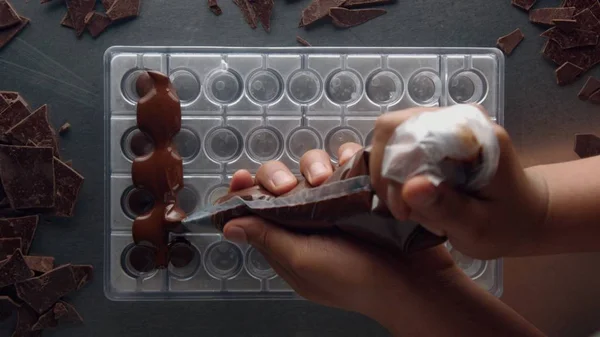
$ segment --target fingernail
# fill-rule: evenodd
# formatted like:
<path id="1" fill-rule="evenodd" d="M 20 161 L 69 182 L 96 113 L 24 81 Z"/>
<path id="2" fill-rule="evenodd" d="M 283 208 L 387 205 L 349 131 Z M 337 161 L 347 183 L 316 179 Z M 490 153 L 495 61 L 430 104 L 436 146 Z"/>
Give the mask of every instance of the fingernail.
<path id="1" fill-rule="evenodd" d="M 345 149 L 341 154 L 339 159 L 341 160 L 339 161 L 343 161 L 348 159 L 354 155 L 354 151 L 351 149 Z"/>
<path id="2" fill-rule="evenodd" d="M 224 234 L 225 234 L 226 239 L 237 243 L 242 244 L 247 243 L 247 239 L 245 231 L 240 227 L 235 226 L 232 226 L 228 227 Z"/>
<path id="3" fill-rule="evenodd" d="M 315 179 L 327 173 L 327 169 L 325 165 L 323 163 L 319 162 L 314 162 L 316 163 L 311 164 L 309 168 L 309 175 L 311 179 Z"/>
<path id="4" fill-rule="evenodd" d="M 283 170 L 278 170 L 272 174 L 271 179 L 273 183 L 276 187 L 286 185 L 292 182 L 294 178 L 291 174 Z"/>

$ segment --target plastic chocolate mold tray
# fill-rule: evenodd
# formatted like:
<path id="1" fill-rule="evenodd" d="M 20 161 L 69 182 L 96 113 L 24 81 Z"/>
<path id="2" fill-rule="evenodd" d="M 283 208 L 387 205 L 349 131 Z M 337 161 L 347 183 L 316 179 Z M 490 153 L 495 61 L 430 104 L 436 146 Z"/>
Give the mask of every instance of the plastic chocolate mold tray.
<path id="1" fill-rule="evenodd" d="M 250 247 L 227 242 L 216 230 L 207 227 L 205 232 L 181 234 L 193 245 L 194 255 L 191 263 L 182 268 L 169 267 L 163 270 L 137 271 L 129 261 L 129 255 L 134 254 L 131 235 L 132 219 L 153 205 L 152 197 L 143 191 L 133 188 L 130 176 L 132 159 L 153 150 L 153 143 L 136 128 L 136 100 L 135 81 L 143 69 L 157 70 L 169 75 L 181 100 L 182 112 L 182 129 L 175 139 L 178 150 L 184 160 L 184 187 L 179 194 L 180 205 L 187 213 L 211 203 L 227 192 L 227 183 L 233 173 L 242 168 L 254 173 L 263 161 L 280 160 L 298 173 L 298 160 L 308 149 L 321 148 L 330 153 L 335 161 L 338 147 L 345 142 L 370 143 L 375 120 L 381 114 L 400 109 L 419 106 L 446 106 L 461 103 L 479 103 L 485 107 L 494 121 L 503 125 L 504 57 L 497 49 L 391 48 L 233 48 L 173 47 L 111 47 L 105 54 L 105 150 L 106 227 L 104 284 L 107 297 L 114 300 L 159 300 L 255 298 L 297 298 L 293 291 L 278 277 L 259 253 Z M 463 255 L 446 244 L 460 267 L 482 287 L 499 297 L 502 291 L 502 260 L 478 261 Z"/>

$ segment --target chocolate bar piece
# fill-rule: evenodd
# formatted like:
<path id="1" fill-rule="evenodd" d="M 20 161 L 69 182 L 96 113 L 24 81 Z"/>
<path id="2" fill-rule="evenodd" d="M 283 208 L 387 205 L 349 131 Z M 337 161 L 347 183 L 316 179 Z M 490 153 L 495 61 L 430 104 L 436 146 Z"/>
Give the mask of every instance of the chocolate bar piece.
<path id="1" fill-rule="evenodd" d="M 208 0 L 208 6 L 212 13 L 219 17 L 222 13 L 222 9 L 219 6 L 217 2 L 217 0 Z"/>
<path id="2" fill-rule="evenodd" d="M 248 0 L 233 0 L 233 1 L 240 9 L 241 10 L 245 20 L 252 29 L 255 29 L 257 26 L 258 18 L 251 4 Z"/>
<path id="3" fill-rule="evenodd" d="M 334 7 L 330 8 L 329 15 L 332 19 L 334 25 L 340 28 L 348 28 L 360 25 L 387 13 L 387 11 L 382 9 L 349 9 L 341 7 Z"/>
<path id="4" fill-rule="evenodd" d="M 551 21 L 558 19 L 572 19 L 575 13 L 576 9 L 575 7 L 566 7 L 562 8 L 545 8 L 535 9 L 529 12 L 529 20 L 533 23 L 541 24 L 546 25 L 551 25 L 554 23 Z"/>
<path id="5" fill-rule="evenodd" d="M 344 4 L 347 0 L 313 0 L 309 5 L 309 6 L 304 9 L 302 13 L 302 17 L 299 26 L 302 27 L 307 26 L 329 15 L 329 10 L 334 7 L 338 7 Z"/>
<path id="6" fill-rule="evenodd" d="M 60 24 L 65 27 L 73 29 L 75 29 L 74 25 L 72 21 L 68 12 L 63 16 L 63 17 Z"/>
<path id="7" fill-rule="evenodd" d="M 55 215 L 60 216 L 69 217 L 73 216 L 75 204 L 77 200 L 79 192 L 84 182 L 84 177 L 77 173 L 73 168 L 54 157 L 54 162 L 55 186 L 56 190 L 55 199 Z"/>
<path id="8" fill-rule="evenodd" d="M 575 7 L 577 10 L 577 12 L 584 10 L 594 5 L 594 3 L 597 3 L 597 0 L 564 0 L 562 4 L 561 3 L 561 7 Z"/>
<path id="9" fill-rule="evenodd" d="M 33 325 L 37 322 L 39 317 L 38 314 L 25 305 L 22 305 L 18 310 L 18 314 L 17 325 L 13 334 L 12 337 L 40 337 L 42 332 L 40 331 L 32 331 Z"/>
<path id="10" fill-rule="evenodd" d="M 577 29 L 569 33 L 562 32 L 555 27 L 548 30 L 541 34 L 542 37 L 546 37 L 554 41 L 559 44 L 562 49 L 568 49 L 581 47 L 588 46 L 595 46 L 598 42 L 598 34 L 592 31 L 588 31 Z"/>
<path id="11" fill-rule="evenodd" d="M 580 27 L 576 19 L 555 19 L 552 21 L 556 28 L 557 28 L 561 31 L 567 33 L 569 33 Z"/>
<path id="12" fill-rule="evenodd" d="M 116 0 L 103 0 L 101 1 L 105 11 L 108 11 L 112 6 Z"/>
<path id="13" fill-rule="evenodd" d="M 72 265 L 71 267 L 73 272 L 73 276 L 76 284 L 77 284 L 77 290 L 81 289 L 84 286 L 88 283 L 92 281 L 93 277 L 93 266 L 89 265 Z"/>
<path id="14" fill-rule="evenodd" d="M 579 99 L 585 101 L 589 99 L 593 94 L 599 91 L 600 91 L 600 80 L 590 76 L 580 91 L 578 95 Z"/>
<path id="15" fill-rule="evenodd" d="M 0 288 L 15 284 L 19 282 L 24 281 L 34 276 L 34 272 L 29 268 L 19 248 L 11 255 L 12 256 L 1 263 L 0 267 Z"/>
<path id="16" fill-rule="evenodd" d="M 106 13 L 111 20 L 114 21 L 138 16 L 140 8 L 140 0 L 115 0 L 111 7 Z"/>
<path id="17" fill-rule="evenodd" d="M 28 108 L 22 100 L 16 100 L 6 108 L 0 112 L 0 134 L 3 134 L 15 125 L 30 115 L 30 112 Z"/>
<path id="18" fill-rule="evenodd" d="M 32 271 L 42 273 L 48 272 L 54 268 L 54 257 L 46 256 L 23 256 L 24 259 L 27 265 Z M 8 256 L 9 259 L 12 255 Z"/>
<path id="19" fill-rule="evenodd" d="M 507 55 L 510 55 L 514 50 L 522 41 L 524 38 L 522 31 L 518 28 L 507 35 L 500 37 L 497 41 L 497 47 L 501 50 Z"/>
<path id="20" fill-rule="evenodd" d="M 3 96 L 0 96 L 0 113 L 1 113 L 7 108 L 11 105 Z"/>
<path id="21" fill-rule="evenodd" d="M 255 14 L 265 30 L 265 31 L 270 32 L 270 22 L 274 4 L 274 0 L 253 0 L 249 2 L 251 5 Z"/>
<path id="22" fill-rule="evenodd" d="M 37 216 L 28 216 L 13 218 L 0 218 L 0 237 L 5 238 L 18 238 L 22 240 L 21 247 L 20 247 L 23 253 L 27 254 L 31 245 L 38 223 L 39 217 Z"/>
<path id="23" fill-rule="evenodd" d="M 41 147 L 52 147 L 54 151 L 54 155 L 58 157 L 59 156 L 56 135 L 54 130 L 48 120 L 47 105 L 43 105 L 4 133 L 9 137 L 18 141 L 22 144 L 26 144 L 30 141 Z"/>
<path id="24" fill-rule="evenodd" d="M 67 264 L 56 268 L 42 275 L 16 284 L 17 295 L 26 303 L 39 314 L 44 312 L 49 309 L 62 297 L 77 289 L 78 285 L 75 280 L 74 274 L 71 265 Z"/>
<path id="25" fill-rule="evenodd" d="M 57 302 L 53 308 L 54 315 L 57 320 L 66 322 L 75 323 L 82 323 L 83 319 L 72 305 L 68 303 L 63 301 Z"/>
<path id="26" fill-rule="evenodd" d="M 20 306 L 20 305 L 16 303 L 8 296 L 0 296 L 0 322 L 5 320 L 12 316 L 13 312 L 16 312 Z"/>
<path id="27" fill-rule="evenodd" d="M 105 14 L 96 12 L 91 12 L 87 14 L 84 20 L 85 24 L 87 25 L 87 29 L 94 38 L 100 35 L 106 28 L 112 24 L 112 20 Z M 58 132 L 62 134 L 71 127 L 69 123 L 65 123 Z M 66 126 L 65 130 L 62 128 Z"/>
<path id="28" fill-rule="evenodd" d="M 301 37 L 300 36 L 296 36 L 296 41 L 300 44 L 307 47 L 310 47 L 311 45 L 310 43 Z"/>
<path id="29" fill-rule="evenodd" d="M 76 32 L 76 36 L 80 37 L 84 31 L 86 26 L 85 19 L 88 13 L 93 12 L 95 5 L 96 0 L 65 0 L 69 16 L 74 28 Z"/>
<path id="30" fill-rule="evenodd" d="M 14 237 L 10 238 L 0 238 L 0 260 L 4 260 L 5 259 L 10 255 L 14 254 L 15 252 L 21 248 L 22 244 L 22 239 L 17 237 Z"/>
<path id="31" fill-rule="evenodd" d="M 537 0 L 512 0 L 511 2 L 513 6 L 520 8 L 526 11 L 528 11 L 533 7 Z"/>
<path id="32" fill-rule="evenodd" d="M 58 321 L 55 317 L 53 310 L 48 310 L 48 311 L 41 315 L 39 317 L 37 321 L 31 328 L 32 331 L 40 331 L 44 329 L 56 327 L 58 325 Z"/>
<path id="33" fill-rule="evenodd" d="M 0 30 L 0 50 L 6 45 L 20 32 L 26 27 L 30 20 L 28 18 L 20 16 L 20 22 L 17 24 L 13 26 L 6 29 Z"/>
<path id="34" fill-rule="evenodd" d="M 586 158 L 595 156 L 600 155 L 600 137 L 592 134 L 577 134 L 575 137 L 575 141 L 574 152 L 581 158 Z"/>
<path id="35" fill-rule="evenodd" d="M 546 42 L 546 43 L 542 52 L 544 56 L 556 63 L 556 64 L 561 65 L 568 62 L 572 63 L 583 69 L 589 69 L 594 63 L 594 56 L 593 51 L 595 50 L 591 47 L 589 52 L 587 51 L 576 49 L 567 49 L 563 50 L 555 41 L 550 40 Z"/>
<path id="36" fill-rule="evenodd" d="M 556 77 L 558 85 L 564 85 L 569 84 L 575 81 L 577 77 L 579 77 L 585 70 L 569 62 L 563 63 L 563 65 L 556 69 Z"/>
<path id="37" fill-rule="evenodd" d="M 580 27 L 580 29 L 584 30 L 593 31 L 600 34 L 600 22 L 596 16 L 595 16 L 590 9 L 586 9 L 574 16 L 574 18 Z"/>
<path id="38" fill-rule="evenodd" d="M 17 13 L 12 6 L 7 0 L 0 0 L 0 30 L 12 27 L 20 23 L 21 21 Z"/>

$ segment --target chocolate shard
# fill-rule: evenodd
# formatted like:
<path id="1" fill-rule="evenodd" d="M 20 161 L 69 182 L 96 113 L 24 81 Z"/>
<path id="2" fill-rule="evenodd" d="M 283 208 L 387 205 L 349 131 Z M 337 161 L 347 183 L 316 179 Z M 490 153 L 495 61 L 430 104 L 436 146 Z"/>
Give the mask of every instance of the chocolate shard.
<path id="1" fill-rule="evenodd" d="M 248 0 L 233 0 L 233 1 L 240 9 L 241 10 L 245 20 L 252 29 L 256 29 L 257 27 L 258 18 L 251 5 Z"/>
<path id="2" fill-rule="evenodd" d="M 8 296 L 0 296 L 0 322 L 5 320 L 12 316 L 13 312 L 15 312 L 19 309 L 20 305 L 16 303 Z"/>
<path id="3" fill-rule="evenodd" d="M 580 158 L 586 158 L 595 156 L 600 155 L 600 137 L 592 134 L 576 134 L 575 138 L 575 142 L 574 151 Z"/>
<path id="4" fill-rule="evenodd" d="M 526 11 L 528 11 L 533 7 L 537 0 L 512 0 L 511 2 L 513 6 L 520 8 Z"/>
<path id="5" fill-rule="evenodd" d="M 309 5 L 309 6 L 304 9 L 302 13 L 302 17 L 299 26 L 302 27 L 307 26 L 329 15 L 329 10 L 334 7 L 338 7 L 343 5 L 347 0 L 313 0 Z"/>
<path id="6" fill-rule="evenodd" d="M 300 44 L 307 47 L 310 47 L 311 45 L 310 43 L 301 37 L 300 36 L 296 36 L 296 41 Z"/>
<path id="7" fill-rule="evenodd" d="M 27 107 L 22 100 L 16 100 L 0 113 L 0 134 L 4 134 L 4 133 L 27 117 L 31 114 L 30 110 Z"/>
<path id="8" fill-rule="evenodd" d="M 16 284 L 17 295 L 26 303 L 39 314 L 43 313 L 50 308 L 62 297 L 78 289 L 74 277 L 71 265 L 67 264 L 56 268 L 42 275 Z"/>
<path id="9" fill-rule="evenodd" d="M 54 311 L 55 318 L 62 322 L 77 323 L 83 323 L 83 320 L 79 313 L 76 310 L 73 305 L 63 301 L 59 301 L 53 308 L 53 313 Z"/>
<path id="10" fill-rule="evenodd" d="M 0 218 L 0 237 L 5 238 L 18 238 L 22 240 L 21 247 L 22 252 L 26 254 L 28 252 L 35 234 L 39 218 L 37 215 L 32 216 L 28 216 L 12 218 Z"/>
<path id="11" fill-rule="evenodd" d="M 68 13 L 74 28 L 76 32 L 76 36 L 79 37 L 83 34 L 86 26 L 85 22 L 85 18 L 88 13 L 94 10 L 96 0 L 65 0 L 66 2 Z"/>
<path id="12" fill-rule="evenodd" d="M 52 152 L 52 148 L 48 147 L 28 147 L 22 146 L 0 145 L 0 176 L 3 186 L 12 208 L 16 210 L 35 208 L 50 208 L 54 207 L 55 192 L 54 187 L 54 169 Z"/>
<path id="13" fill-rule="evenodd" d="M 578 95 L 579 99 L 585 101 L 589 99 L 591 95 L 600 90 L 600 80 L 590 76 L 580 91 Z"/>
<path id="14" fill-rule="evenodd" d="M 108 11 L 112 6 L 114 4 L 115 0 L 101 0 L 103 6 L 105 11 Z"/>
<path id="15" fill-rule="evenodd" d="M 587 8 L 585 9 L 589 9 L 596 18 L 600 19 L 600 1 L 596 0 L 590 0 L 593 1 L 593 4 Z M 584 8 L 583 10 L 585 10 Z"/>
<path id="16" fill-rule="evenodd" d="M 75 28 L 68 12 L 66 12 L 61 21 L 61 25 L 68 28 L 75 29 Z"/>
<path id="17" fill-rule="evenodd" d="M 222 14 L 222 10 L 219 6 L 217 2 L 217 0 L 208 0 L 208 6 L 212 13 L 216 15 L 216 16 L 220 16 Z"/>
<path id="18" fill-rule="evenodd" d="M 270 22 L 274 4 L 274 0 L 254 0 L 250 2 L 254 12 L 261 23 L 266 32 L 270 32 Z"/>
<path id="19" fill-rule="evenodd" d="M 54 157 L 55 190 L 56 188 L 55 201 L 55 210 L 54 214 L 58 216 L 69 217 L 73 216 L 74 212 L 74 208 L 78 197 L 79 192 L 84 181 L 84 177 L 77 173 L 73 168 Z"/>
<path id="20" fill-rule="evenodd" d="M 568 49 L 581 47 L 588 46 L 595 46 L 598 42 L 599 35 L 592 31 L 588 31 L 577 29 L 569 33 L 566 33 L 561 31 L 555 27 L 554 27 L 541 34 L 542 37 L 546 37 L 554 41 L 559 44 L 562 49 Z"/>
<path id="21" fill-rule="evenodd" d="M 0 260 L 5 260 L 8 256 L 13 254 L 18 250 L 21 248 L 22 242 L 22 238 L 13 237 L 11 238 L 0 238 Z"/>
<path id="22" fill-rule="evenodd" d="M 0 266 L 0 288 L 15 284 L 19 282 L 24 281 L 34 276 L 34 272 L 29 268 L 22 254 L 20 249 L 18 248 L 11 257 L 4 261 Z"/>
<path id="23" fill-rule="evenodd" d="M 382 9 L 348 9 L 341 7 L 330 8 L 329 16 L 331 17 L 334 25 L 340 28 L 348 28 L 360 25 L 365 23 L 382 15 L 387 13 L 387 11 Z"/>
<path id="24" fill-rule="evenodd" d="M 595 2 L 596 4 L 598 0 L 564 0 L 562 4 L 561 3 L 561 7 L 575 7 L 577 11 L 578 12 L 579 12 L 594 5 Z"/>
<path id="25" fill-rule="evenodd" d="M 557 28 L 561 31 L 567 33 L 569 33 L 580 27 L 576 19 L 556 19 L 551 22 L 555 25 L 556 29 Z"/>
<path id="26" fill-rule="evenodd" d="M 556 64 L 561 65 L 566 62 L 570 62 L 584 69 L 588 69 L 597 61 L 594 61 L 595 54 L 594 52 L 597 47 L 591 48 L 583 48 L 590 50 L 568 49 L 562 49 L 555 41 L 549 40 L 546 43 L 542 52 L 544 56 L 556 63 Z"/>
<path id="27" fill-rule="evenodd" d="M 11 105 L 3 96 L 0 96 L 0 113 L 1 113 L 7 108 Z"/>
<path id="28" fill-rule="evenodd" d="M 93 266 L 89 265 L 72 265 L 73 274 L 74 280 L 77 285 L 77 290 L 78 290 L 85 286 L 85 285 L 93 280 Z"/>
<path id="29" fill-rule="evenodd" d="M 22 144 L 27 144 L 28 140 L 41 147 L 52 147 L 55 156 L 59 157 L 58 146 L 55 132 L 48 120 L 47 105 L 43 105 L 18 123 L 5 132 L 7 136 L 18 141 Z"/>
<path id="30" fill-rule="evenodd" d="M 600 22 L 596 16 L 592 12 L 590 9 L 585 9 L 573 17 L 579 23 L 580 29 L 584 30 L 593 31 L 600 34 Z"/>
<path id="31" fill-rule="evenodd" d="M 112 24 L 112 20 L 105 14 L 97 12 L 90 12 L 85 17 L 84 21 L 90 34 L 95 38 L 101 34 L 106 28 Z M 62 134 L 67 131 L 70 127 L 70 123 L 66 123 L 60 128 L 59 133 Z"/>
<path id="32" fill-rule="evenodd" d="M 59 128 L 58 132 L 61 136 L 62 135 L 69 131 L 71 127 L 70 123 L 66 122 Z M 95 11 L 94 13 L 96 13 Z"/>
<path id="33" fill-rule="evenodd" d="M 497 41 L 497 47 L 501 50 L 507 55 L 510 55 L 514 50 L 521 42 L 524 38 L 524 35 L 521 30 L 518 28 L 507 35 L 500 37 Z"/>
<path id="34" fill-rule="evenodd" d="M 588 101 L 594 104 L 600 104 L 600 90 L 599 90 L 590 95 Z"/>
<path id="35" fill-rule="evenodd" d="M 21 99 L 26 106 L 28 106 L 27 102 L 20 96 L 18 92 L 10 91 L 1 91 L 0 89 L 0 96 L 1 96 L 11 104 L 15 102 L 14 101 Z"/>
<path id="36" fill-rule="evenodd" d="M 18 310 L 18 314 L 17 325 L 13 334 L 12 337 L 40 337 L 42 332 L 40 331 L 32 331 L 32 327 L 38 320 L 39 315 L 25 305 L 22 305 Z"/>
<path id="37" fill-rule="evenodd" d="M 10 3 L 6 0 L 0 0 L 0 30 L 3 29 L 9 28 L 18 24 L 22 21 L 19 16 Z"/>
<path id="38" fill-rule="evenodd" d="M 563 8 L 545 8 L 535 9 L 529 12 L 529 20 L 533 23 L 547 25 L 551 25 L 554 23 L 551 21 L 558 19 L 572 19 L 575 13 L 576 9 L 575 7 L 565 7 Z"/>
<path id="39" fill-rule="evenodd" d="M 20 16 L 20 21 L 18 24 L 6 29 L 0 30 L 0 50 L 6 45 L 20 32 L 26 27 L 30 20 L 26 17 Z"/>
<path id="40" fill-rule="evenodd" d="M 111 20 L 114 21 L 128 18 L 135 17 L 139 15 L 140 4 L 140 0 L 115 0 L 111 7 L 106 13 Z"/>
<path id="41" fill-rule="evenodd" d="M 46 256 L 23 256 L 24 259 L 27 265 L 32 271 L 42 273 L 48 272 L 54 268 L 54 257 Z M 12 256 L 8 256 L 9 259 Z"/>
<path id="42" fill-rule="evenodd" d="M 570 62 L 566 62 L 558 68 L 557 68 L 555 72 L 558 85 L 564 85 L 569 84 L 575 81 L 577 77 L 579 77 L 585 70 Z"/>
<path id="43" fill-rule="evenodd" d="M 344 2 L 342 6 L 342 7 L 349 8 L 359 7 L 364 6 L 379 5 L 388 4 L 392 2 L 392 0 L 349 0 L 345 2 Z"/>
<path id="44" fill-rule="evenodd" d="M 44 329 L 56 327 L 58 325 L 58 321 L 55 317 L 54 311 L 51 309 L 39 316 L 38 320 L 37 321 L 31 328 L 32 331 L 40 331 Z"/>

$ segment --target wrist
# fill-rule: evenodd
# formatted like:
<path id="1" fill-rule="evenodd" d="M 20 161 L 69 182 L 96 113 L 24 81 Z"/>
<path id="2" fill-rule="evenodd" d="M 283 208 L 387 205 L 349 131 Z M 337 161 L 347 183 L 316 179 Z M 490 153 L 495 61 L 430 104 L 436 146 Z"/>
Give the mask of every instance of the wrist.
<path id="1" fill-rule="evenodd" d="M 545 228 L 549 217 L 550 205 L 550 195 L 547 181 L 545 176 L 539 166 L 524 169 L 532 191 L 533 197 L 532 214 L 531 219 L 528 219 L 529 223 L 537 230 Z"/>

